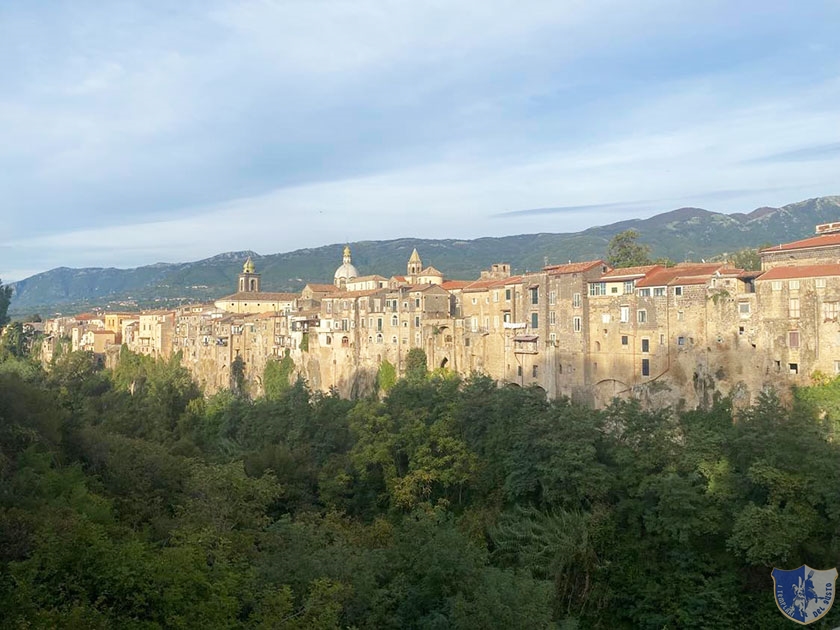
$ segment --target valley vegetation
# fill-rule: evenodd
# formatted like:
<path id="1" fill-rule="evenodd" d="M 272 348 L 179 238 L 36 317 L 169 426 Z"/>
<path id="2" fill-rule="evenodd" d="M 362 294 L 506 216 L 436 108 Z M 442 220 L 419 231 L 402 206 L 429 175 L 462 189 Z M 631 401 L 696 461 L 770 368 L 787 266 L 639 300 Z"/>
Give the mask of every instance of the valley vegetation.
<path id="1" fill-rule="evenodd" d="M 384 365 L 381 396 L 351 401 L 310 391 L 302 380 L 290 384 L 288 362 L 267 369 L 266 397 L 252 399 L 241 389 L 205 398 L 176 358 L 157 362 L 124 351 L 118 369 L 105 371 L 91 354 L 63 353 L 46 372 L 19 352 L 5 352 L 0 365 L 0 625 L 5 628 L 613 628 L 788 628 L 773 599 L 771 568 L 834 567 L 840 558 L 840 459 L 836 437 L 840 408 L 840 381 L 826 379 L 797 393 L 788 407 L 768 392 L 751 408 L 736 413 L 726 398 L 702 410 L 644 411 L 635 401 L 618 401 L 602 412 L 545 397 L 541 390 L 501 387 L 479 374 L 463 380 L 446 371 L 427 372 L 419 354 L 402 380 Z M 826 628 L 836 624 L 838 612 L 830 612 Z"/>

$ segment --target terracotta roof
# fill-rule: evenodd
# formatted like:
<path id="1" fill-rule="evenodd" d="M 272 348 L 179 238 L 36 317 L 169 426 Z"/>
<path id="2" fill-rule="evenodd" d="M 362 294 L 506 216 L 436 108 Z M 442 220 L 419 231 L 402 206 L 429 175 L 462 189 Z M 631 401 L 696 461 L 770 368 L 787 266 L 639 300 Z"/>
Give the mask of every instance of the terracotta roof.
<path id="1" fill-rule="evenodd" d="M 768 248 L 762 249 L 760 253 L 771 253 L 777 251 L 786 251 L 829 246 L 840 245 L 840 233 L 830 233 L 828 234 L 820 235 Z"/>
<path id="2" fill-rule="evenodd" d="M 432 275 L 443 277 L 443 273 L 438 270 L 432 266 L 429 266 L 423 269 L 419 275 L 423 276 Z"/>
<path id="3" fill-rule="evenodd" d="M 308 288 L 315 292 L 325 292 L 329 293 L 337 291 L 339 288 L 332 284 L 309 283 L 303 288 Z"/>
<path id="4" fill-rule="evenodd" d="M 449 280 L 443 282 L 440 286 L 447 290 L 454 290 L 461 289 L 470 284 L 472 281 L 454 280 Z"/>
<path id="5" fill-rule="evenodd" d="M 407 282 L 407 280 L 405 276 L 401 275 L 396 275 L 392 277 L 392 279 L 401 282 Z"/>
<path id="6" fill-rule="evenodd" d="M 91 332 L 95 335 L 107 334 L 110 335 L 115 335 L 116 333 L 112 331 L 103 329 L 97 329 L 92 331 Z"/>
<path id="7" fill-rule="evenodd" d="M 376 274 L 371 275 L 361 276 L 348 280 L 348 283 L 353 283 L 364 282 L 374 280 L 380 280 L 384 281 L 388 279 L 380 275 Z M 328 285 L 333 287 L 334 289 L 334 285 Z"/>
<path id="8" fill-rule="evenodd" d="M 607 265 L 603 260 L 596 260 L 594 261 L 589 261 L 546 266 L 543 270 L 547 272 L 551 275 L 558 275 L 585 272 L 597 266 Z"/>
<path id="9" fill-rule="evenodd" d="M 705 284 L 716 271 L 725 267 L 723 263 L 703 263 L 699 264 L 689 263 L 684 263 L 668 268 L 662 268 L 647 275 L 636 283 L 637 288 L 672 285 Z"/>
<path id="10" fill-rule="evenodd" d="M 648 265 L 644 266 L 639 266 L 613 269 L 601 276 L 600 281 L 618 281 L 626 279 L 634 279 L 644 276 L 654 270 L 659 269 L 664 269 L 663 265 Z"/>
<path id="11" fill-rule="evenodd" d="M 464 292 L 483 291 L 487 290 L 493 286 L 498 284 L 499 280 L 497 279 L 486 279 L 482 280 L 477 280 L 470 283 L 466 286 L 462 288 Z"/>
<path id="12" fill-rule="evenodd" d="M 840 264 L 822 264 L 820 265 L 814 265 L 779 267 L 769 270 L 758 277 L 757 281 L 775 280 L 801 278 L 835 276 L 840 276 Z"/>

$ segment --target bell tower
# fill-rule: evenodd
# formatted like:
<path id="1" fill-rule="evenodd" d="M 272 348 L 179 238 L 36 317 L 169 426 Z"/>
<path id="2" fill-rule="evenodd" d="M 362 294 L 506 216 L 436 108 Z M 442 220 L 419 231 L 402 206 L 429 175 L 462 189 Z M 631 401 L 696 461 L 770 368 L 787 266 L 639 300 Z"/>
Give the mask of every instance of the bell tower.
<path id="1" fill-rule="evenodd" d="M 416 248 L 415 247 L 407 264 L 407 275 L 412 282 L 415 282 L 417 277 L 422 273 L 422 261 Z"/>
<path id="2" fill-rule="evenodd" d="M 242 272 L 239 276 L 238 287 L 238 292 L 260 292 L 260 274 L 256 273 L 254 264 L 250 256 L 249 256 L 243 266 Z"/>

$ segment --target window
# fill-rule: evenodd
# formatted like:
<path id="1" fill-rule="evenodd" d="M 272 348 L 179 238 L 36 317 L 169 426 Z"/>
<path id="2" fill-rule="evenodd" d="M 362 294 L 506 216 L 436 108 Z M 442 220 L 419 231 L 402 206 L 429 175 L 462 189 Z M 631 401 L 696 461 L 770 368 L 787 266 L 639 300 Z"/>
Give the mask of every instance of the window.
<path id="1" fill-rule="evenodd" d="M 789 290 L 794 291 L 798 291 L 800 287 L 800 281 L 798 280 L 790 280 L 789 283 Z"/>
<path id="2" fill-rule="evenodd" d="M 473 332 L 477 332 L 478 328 L 478 321 L 477 317 L 472 317 L 471 320 L 471 329 Z"/>
<path id="3" fill-rule="evenodd" d="M 505 299 L 506 301 L 510 301 L 511 299 L 511 289 L 507 288 L 506 290 L 505 288 Z"/>
<path id="4" fill-rule="evenodd" d="M 556 304 L 556 291 L 551 291 L 549 294 L 549 304 L 552 305 Z"/>
<path id="5" fill-rule="evenodd" d="M 683 287 L 679 286 L 675 287 L 674 288 L 674 295 L 677 296 L 682 296 L 683 294 Z"/>
<path id="6" fill-rule="evenodd" d="M 664 345 L 665 343 L 665 336 L 664 334 L 660 334 L 659 339 L 659 343 L 660 345 Z"/>
<path id="7" fill-rule="evenodd" d="M 503 322 L 509 323 L 511 320 L 511 313 L 509 312 L 505 312 L 503 315 Z"/>
<path id="8" fill-rule="evenodd" d="M 740 302 L 738 306 L 740 315 L 743 316 L 748 316 L 751 311 L 751 306 L 749 302 Z"/>
<path id="9" fill-rule="evenodd" d="M 326 345 L 331 345 L 331 342 L 332 340 L 330 335 L 327 335 L 325 339 L 326 343 Z"/>
<path id="10" fill-rule="evenodd" d="M 383 336 L 381 333 L 377 333 L 376 339 L 376 343 L 378 344 L 382 344 L 383 342 Z"/>
<path id="11" fill-rule="evenodd" d="M 649 359 L 642 359 L 642 363 L 641 370 L 642 376 L 649 376 L 650 374 L 650 363 Z"/>
<path id="12" fill-rule="evenodd" d="M 826 279 L 824 278 L 816 278 L 815 281 L 815 287 L 818 288 L 825 288 L 826 286 Z"/>
<path id="13" fill-rule="evenodd" d="M 606 295 L 606 282 L 598 282 L 596 283 L 590 283 L 590 291 L 589 296 L 597 296 Z"/>
<path id="14" fill-rule="evenodd" d="M 601 350 L 601 345 L 599 341 L 595 341 L 594 345 L 594 349 L 596 352 L 600 352 Z"/>
<path id="15" fill-rule="evenodd" d="M 523 366 L 519 365 L 517 367 L 517 375 L 521 377 L 522 375 L 522 367 Z"/>
<path id="16" fill-rule="evenodd" d="M 553 332 L 549 334 L 549 341 L 553 343 L 556 342 L 556 333 L 553 333 Z"/>
<path id="17" fill-rule="evenodd" d="M 666 291 L 665 287 L 655 287 L 653 290 L 653 296 L 656 297 L 660 297 L 665 296 L 666 292 Z"/>
<path id="18" fill-rule="evenodd" d="M 625 346 L 629 345 L 629 340 L 627 335 L 622 335 L 621 338 L 621 345 Z"/>
<path id="19" fill-rule="evenodd" d="M 614 285 L 612 287 L 611 285 L 610 292 L 612 294 L 618 294 L 619 290 L 618 286 Z"/>
<path id="20" fill-rule="evenodd" d="M 800 340 L 799 331 L 789 331 L 788 338 L 788 346 L 791 348 L 800 348 Z"/>
<path id="21" fill-rule="evenodd" d="M 646 323 L 647 321 L 647 315 L 646 310 L 642 309 L 637 311 L 637 319 L 638 323 Z"/>
<path id="22" fill-rule="evenodd" d="M 620 306 L 620 322 L 625 323 L 629 322 L 629 314 L 630 306 Z"/>
<path id="23" fill-rule="evenodd" d="M 394 326 L 398 326 L 398 317 L 395 315 L 393 315 L 391 321 L 391 325 Z"/>
<path id="24" fill-rule="evenodd" d="M 415 298 L 415 308 L 420 308 L 421 304 L 421 299 L 419 298 Z"/>
<path id="25" fill-rule="evenodd" d="M 633 293 L 634 287 L 634 281 L 630 280 L 632 281 L 625 281 L 624 284 L 624 293 L 626 294 Z"/>
<path id="26" fill-rule="evenodd" d="M 415 327 L 419 327 L 420 325 L 420 316 L 415 316 L 414 321 Z"/>
<path id="27" fill-rule="evenodd" d="M 330 314 L 331 312 L 332 314 L 332 303 L 331 301 L 327 301 L 326 304 L 326 313 Z"/>
<path id="28" fill-rule="evenodd" d="M 799 298 L 791 298 L 789 301 L 789 318 L 800 318 L 800 303 Z"/>
<path id="29" fill-rule="evenodd" d="M 574 317 L 573 320 L 573 328 L 574 332 L 580 332 L 581 330 L 581 318 L 579 317 Z"/>
<path id="30" fill-rule="evenodd" d="M 684 321 L 684 311 L 680 310 L 677 313 L 677 320 L 680 321 Z"/>
<path id="31" fill-rule="evenodd" d="M 681 336 L 678 336 L 677 342 L 678 344 L 678 346 L 684 346 L 685 344 L 685 337 Z"/>
<path id="32" fill-rule="evenodd" d="M 823 316 L 824 320 L 836 320 L 840 314 L 840 302 L 824 302 L 822 306 L 823 306 Z"/>
<path id="33" fill-rule="evenodd" d="M 554 311 L 550 311 L 549 314 L 549 324 L 553 326 L 556 324 L 556 312 Z"/>
<path id="34" fill-rule="evenodd" d="M 649 352 L 649 339 L 644 337 L 641 341 L 641 350 L 644 354 Z"/>
<path id="35" fill-rule="evenodd" d="M 392 336 L 392 343 L 393 345 L 397 345 L 398 341 L 398 339 L 396 335 Z"/>
<path id="36" fill-rule="evenodd" d="M 789 366 L 789 373 L 794 375 L 798 374 L 798 363 L 790 363 Z"/>
<path id="37" fill-rule="evenodd" d="M 572 304 L 574 308 L 579 308 L 581 305 L 581 294 L 579 293 L 574 293 L 573 296 Z"/>
<path id="38" fill-rule="evenodd" d="M 531 314 L 531 328 L 533 329 L 537 329 L 539 324 L 539 320 L 538 313 L 534 312 L 532 313 Z"/>
<path id="39" fill-rule="evenodd" d="M 537 365 L 533 365 L 532 368 L 532 377 L 535 378 L 538 376 L 538 367 Z"/>
<path id="40" fill-rule="evenodd" d="M 649 288 L 642 288 L 637 291 L 637 295 L 640 297 L 650 297 L 651 293 L 651 289 Z"/>
<path id="41" fill-rule="evenodd" d="M 477 299 L 478 298 L 474 297 L 472 299 L 472 304 L 475 305 L 477 304 Z"/>
<path id="42" fill-rule="evenodd" d="M 781 281 L 773 281 L 771 285 L 772 290 L 775 291 L 780 291 L 782 287 L 782 285 Z"/>
<path id="43" fill-rule="evenodd" d="M 533 306 L 539 304 L 539 287 L 533 287 L 529 289 L 530 293 L 530 302 Z"/>
<path id="44" fill-rule="evenodd" d="M 493 295 L 493 299 L 494 303 L 500 302 L 499 301 L 499 292 L 498 290 L 494 290 Z"/>
<path id="45" fill-rule="evenodd" d="M 745 332 L 745 327 L 743 326 L 739 326 L 738 333 L 739 335 L 743 335 Z"/>

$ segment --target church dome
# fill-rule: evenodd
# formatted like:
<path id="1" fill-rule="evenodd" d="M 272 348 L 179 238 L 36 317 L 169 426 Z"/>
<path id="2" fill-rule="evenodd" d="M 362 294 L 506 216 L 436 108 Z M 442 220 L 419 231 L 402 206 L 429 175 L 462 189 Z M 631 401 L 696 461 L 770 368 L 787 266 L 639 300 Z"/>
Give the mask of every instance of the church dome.
<path id="1" fill-rule="evenodd" d="M 336 271 L 334 275 L 334 279 L 338 280 L 339 279 L 352 279 L 358 277 L 358 271 L 352 263 L 343 263 Z"/>
<path id="2" fill-rule="evenodd" d="M 343 254 L 343 261 L 342 265 L 338 267 L 334 275 L 334 279 L 337 285 L 341 281 L 346 281 L 358 277 L 358 272 L 351 260 L 351 254 L 349 246 L 345 246 Z"/>

